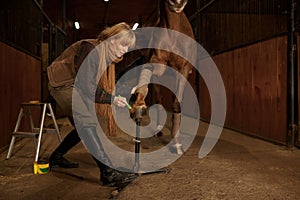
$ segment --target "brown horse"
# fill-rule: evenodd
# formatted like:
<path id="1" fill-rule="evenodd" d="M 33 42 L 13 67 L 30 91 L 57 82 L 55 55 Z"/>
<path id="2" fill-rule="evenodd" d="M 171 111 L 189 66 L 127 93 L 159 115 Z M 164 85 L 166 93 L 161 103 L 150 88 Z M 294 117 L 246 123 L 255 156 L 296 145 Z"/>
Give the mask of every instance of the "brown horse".
<path id="1" fill-rule="evenodd" d="M 184 78 L 176 78 L 176 91 L 177 93 L 172 106 L 172 123 L 171 136 L 174 141 L 174 146 L 178 154 L 182 154 L 182 148 L 177 137 L 178 136 L 181 119 L 181 111 L 180 104 L 182 100 L 183 92 L 188 77 L 192 70 L 192 65 L 187 61 L 181 57 L 169 51 L 158 49 L 151 49 L 149 56 L 149 62 L 150 64 L 143 68 L 139 79 L 139 83 L 135 92 L 136 99 L 133 105 L 133 109 L 146 109 L 145 98 L 147 94 L 149 81 L 152 75 L 161 76 L 165 72 L 166 68 L 165 66 L 170 66 L 182 74 Z M 183 11 L 184 8 L 187 3 L 187 0 L 161 0 L 160 7 L 160 19 L 158 27 L 174 30 L 182 33 L 194 39 L 192 27 Z M 153 89 L 157 104 L 162 104 L 162 96 L 160 86 L 154 83 Z M 170 40 L 170 44 L 174 38 L 170 39 L 167 34 L 164 35 L 154 36 L 154 39 L 165 42 Z M 162 128 L 159 118 L 157 123 L 158 129 Z M 162 65 L 151 65 L 151 63 L 158 63 Z M 158 117 L 162 111 L 158 108 Z M 186 48 L 190 45 L 189 44 L 185 44 Z"/>

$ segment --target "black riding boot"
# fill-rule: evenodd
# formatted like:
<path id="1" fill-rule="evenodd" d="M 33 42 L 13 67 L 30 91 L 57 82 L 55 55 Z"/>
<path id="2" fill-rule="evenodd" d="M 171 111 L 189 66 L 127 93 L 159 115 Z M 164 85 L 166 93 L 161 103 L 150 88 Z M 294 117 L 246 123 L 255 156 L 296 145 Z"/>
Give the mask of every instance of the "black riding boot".
<path id="1" fill-rule="evenodd" d="M 97 134 L 95 127 L 85 127 L 86 128 L 83 128 L 82 136 L 81 134 L 83 140 L 85 144 L 88 148 L 90 152 L 93 152 L 94 156 L 92 156 L 95 161 L 97 164 L 100 170 L 100 179 L 104 186 L 105 185 L 120 187 L 125 186 L 123 185 L 128 184 L 136 178 L 137 176 L 136 174 L 119 171 L 108 166 L 112 166 L 111 162 L 104 150 L 101 142 Z"/>
<path id="2" fill-rule="evenodd" d="M 80 137 L 79 137 L 77 132 L 76 129 L 74 129 L 68 134 L 56 149 L 52 154 L 49 159 L 50 168 L 58 167 L 67 168 L 75 168 L 79 167 L 79 164 L 78 163 L 69 161 L 62 156 L 65 154 L 73 147 L 81 141 Z"/>

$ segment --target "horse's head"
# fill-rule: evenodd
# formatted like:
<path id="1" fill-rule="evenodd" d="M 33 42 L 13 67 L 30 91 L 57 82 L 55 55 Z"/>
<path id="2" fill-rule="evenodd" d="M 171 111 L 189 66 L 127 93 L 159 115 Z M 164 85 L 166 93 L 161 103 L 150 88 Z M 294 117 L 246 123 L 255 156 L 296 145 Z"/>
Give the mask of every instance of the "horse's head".
<path id="1" fill-rule="evenodd" d="M 172 12 L 174 12 L 178 13 L 182 12 L 188 1 L 189 0 L 166 0 L 169 8 Z"/>

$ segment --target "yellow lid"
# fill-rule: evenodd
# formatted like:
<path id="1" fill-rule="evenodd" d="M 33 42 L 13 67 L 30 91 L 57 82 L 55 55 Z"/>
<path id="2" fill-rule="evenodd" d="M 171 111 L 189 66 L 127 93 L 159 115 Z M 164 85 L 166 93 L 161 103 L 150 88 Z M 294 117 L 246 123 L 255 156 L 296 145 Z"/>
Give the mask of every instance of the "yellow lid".
<path id="1" fill-rule="evenodd" d="M 40 102 L 37 100 L 32 100 L 28 102 L 31 103 L 36 104 Z"/>

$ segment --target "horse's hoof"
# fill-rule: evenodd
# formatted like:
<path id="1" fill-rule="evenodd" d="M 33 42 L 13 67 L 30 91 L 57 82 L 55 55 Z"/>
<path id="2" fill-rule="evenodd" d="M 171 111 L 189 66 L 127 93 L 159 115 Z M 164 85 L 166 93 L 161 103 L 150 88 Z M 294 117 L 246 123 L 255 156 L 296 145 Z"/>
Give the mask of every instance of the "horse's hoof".
<path id="1" fill-rule="evenodd" d="M 138 106 L 133 106 L 131 110 L 130 111 L 130 117 L 135 119 L 137 118 L 141 118 L 146 115 L 147 115 L 147 109 L 146 105 L 142 105 Z"/>
<path id="2" fill-rule="evenodd" d="M 176 150 L 176 151 L 178 155 L 182 155 L 183 153 L 182 145 L 179 143 L 175 143 L 177 144 L 173 145 Z"/>
<path id="3" fill-rule="evenodd" d="M 163 126 L 164 125 L 158 125 L 156 129 L 156 133 L 155 135 L 156 137 L 160 137 L 164 134 L 162 132 Z"/>

